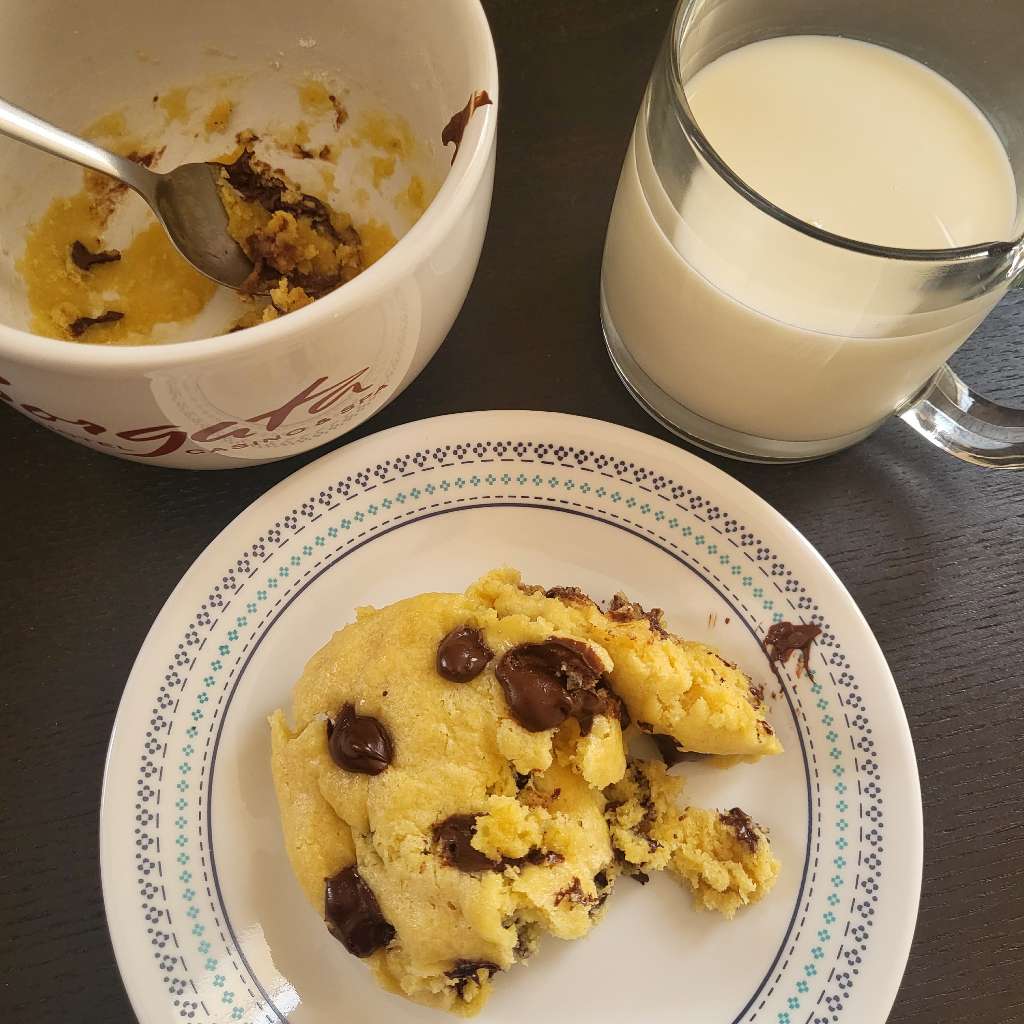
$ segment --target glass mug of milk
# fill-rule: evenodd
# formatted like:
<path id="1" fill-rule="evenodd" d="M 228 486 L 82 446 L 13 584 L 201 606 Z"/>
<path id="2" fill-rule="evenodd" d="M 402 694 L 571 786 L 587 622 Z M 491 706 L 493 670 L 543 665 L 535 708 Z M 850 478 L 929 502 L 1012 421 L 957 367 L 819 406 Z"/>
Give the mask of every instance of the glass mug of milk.
<path id="1" fill-rule="evenodd" d="M 863 0 L 682 0 L 650 81 L 627 153 L 609 224 L 602 269 L 601 315 L 611 359 L 635 398 L 664 425 L 706 448 L 739 458 L 784 462 L 820 457 L 862 440 L 895 411 L 935 444 L 975 464 L 1024 468 L 1024 411 L 1003 408 L 975 395 L 944 364 L 1019 276 L 1024 264 L 1024 68 L 1019 49 L 1024 27 L 1022 0 L 991 0 L 983 5 L 944 0 L 918 4 Z"/>

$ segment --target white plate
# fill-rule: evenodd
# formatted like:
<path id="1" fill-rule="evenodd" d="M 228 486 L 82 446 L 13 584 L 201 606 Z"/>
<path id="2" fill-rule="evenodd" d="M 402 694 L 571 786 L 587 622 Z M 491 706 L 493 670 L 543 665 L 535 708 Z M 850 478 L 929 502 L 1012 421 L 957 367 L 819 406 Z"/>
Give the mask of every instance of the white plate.
<path id="1" fill-rule="evenodd" d="M 489 1023 L 564 1020 L 781 1024 L 871 1024 L 887 1017 L 905 965 L 916 917 L 922 865 L 922 820 L 916 764 L 904 712 L 879 646 L 846 590 L 809 544 L 769 506 L 725 474 L 671 445 L 609 424 L 552 413 L 488 412 L 443 417 L 386 431 L 333 452 L 276 486 L 228 526 L 188 571 L 157 618 L 134 666 L 117 715 L 104 782 L 100 843 L 104 894 L 114 952 L 141 1024 L 192 1021 L 314 1024 L 440 1020 L 439 1014 L 378 991 L 368 970 L 331 938 L 290 876 L 270 776 L 267 713 L 284 703 L 307 658 L 363 604 L 383 604 L 424 590 L 460 590 L 486 569 L 509 562 L 543 585 L 574 584 L 601 598 L 621 589 L 645 604 L 661 606 L 675 631 L 716 644 L 770 691 L 778 691 L 759 640 L 781 618 L 821 623 L 808 679 L 789 664 L 771 717 L 787 751 L 780 757 L 727 770 L 684 764 L 689 801 L 723 808 L 738 804 L 769 827 L 784 870 L 771 896 L 730 922 L 694 909 L 689 896 L 669 878 L 656 878 L 646 888 L 621 880 L 604 921 L 581 943 L 548 939 L 532 962 L 500 979 L 482 1018 Z"/>

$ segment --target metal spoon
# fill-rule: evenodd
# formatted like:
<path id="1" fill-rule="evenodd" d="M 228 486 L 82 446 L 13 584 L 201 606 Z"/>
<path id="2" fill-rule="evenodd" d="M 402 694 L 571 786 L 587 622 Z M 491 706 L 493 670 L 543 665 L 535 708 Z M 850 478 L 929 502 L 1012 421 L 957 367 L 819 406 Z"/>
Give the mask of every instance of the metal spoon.
<path id="1" fill-rule="evenodd" d="M 112 177 L 130 187 L 148 203 L 178 251 L 201 273 L 218 283 L 237 290 L 253 271 L 253 264 L 227 230 L 228 219 L 216 186 L 220 165 L 211 163 L 188 163 L 165 173 L 154 172 L 124 157 L 116 155 L 60 129 L 0 99 L 0 133 L 49 153 Z"/>

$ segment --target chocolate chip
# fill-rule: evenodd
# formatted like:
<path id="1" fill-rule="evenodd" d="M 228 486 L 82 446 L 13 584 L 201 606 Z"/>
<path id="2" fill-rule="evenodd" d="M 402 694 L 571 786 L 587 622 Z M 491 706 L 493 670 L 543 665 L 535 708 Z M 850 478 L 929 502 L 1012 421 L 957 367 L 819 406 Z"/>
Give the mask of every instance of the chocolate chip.
<path id="1" fill-rule="evenodd" d="M 661 638 L 666 639 L 672 637 L 664 624 L 664 612 L 658 608 L 646 610 L 637 602 L 632 601 L 622 593 L 616 593 L 613 598 L 607 614 L 609 618 L 622 623 L 645 620 L 652 631 Z"/>
<path id="2" fill-rule="evenodd" d="M 612 710 L 612 702 L 605 694 L 598 703 L 594 698 L 599 695 L 582 696 L 584 692 L 593 691 L 605 670 L 597 655 L 587 644 L 568 638 L 554 638 L 545 642 L 521 644 L 509 650 L 496 665 L 495 673 L 502 686 L 511 714 L 522 727 L 534 733 L 556 727 L 572 715 L 579 717 L 582 731 L 585 725 L 588 732 L 594 715 Z"/>
<path id="3" fill-rule="evenodd" d="M 476 628 L 464 625 L 451 630 L 440 642 L 437 652 L 436 665 L 438 673 L 447 680 L 458 683 L 467 683 L 480 674 L 493 657 L 493 653 L 487 646 L 480 631 Z"/>
<path id="4" fill-rule="evenodd" d="M 433 829 L 433 836 L 439 847 L 442 861 L 447 865 L 467 873 L 502 870 L 503 864 L 491 860 L 471 845 L 471 841 L 476 831 L 476 814 L 456 814 L 435 825 Z"/>
<path id="5" fill-rule="evenodd" d="M 489 977 L 500 970 L 497 964 L 483 960 L 465 960 L 461 959 L 455 961 L 454 967 L 444 974 L 455 982 L 454 988 L 459 996 L 463 996 L 466 985 L 470 980 L 479 981 L 478 975 L 480 971 L 485 971 Z"/>
<path id="6" fill-rule="evenodd" d="M 646 885 L 650 880 L 650 876 L 645 872 L 638 870 L 631 873 L 630 877 L 642 885 Z"/>
<path id="7" fill-rule="evenodd" d="M 580 690 L 571 692 L 572 705 L 571 716 L 577 719 L 579 723 L 581 736 L 588 736 L 592 729 L 594 718 L 600 715 L 617 718 L 621 715 L 621 705 L 617 698 L 604 691 Z"/>
<path id="8" fill-rule="evenodd" d="M 512 714 L 519 724 L 532 733 L 542 731 L 561 725 L 572 711 L 572 702 L 559 675 L 559 653 L 541 644 L 531 644 L 513 648 L 499 661 L 496 672 Z"/>
<path id="9" fill-rule="evenodd" d="M 517 790 L 521 791 L 528 785 L 531 780 L 531 774 L 529 773 L 523 774 L 518 772 L 514 772 L 515 782 Z"/>
<path id="10" fill-rule="evenodd" d="M 813 642 L 822 632 L 821 627 L 815 624 L 795 623 L 784 621 L 773 624 L 765 636 L 765 644 L 773 670 L 778 674 L 774 667 L 775 663 L 784 664 L 794 651 L 800 651 L 802 656 L 802 669 L 807 671 L 810 655 L 810 649 Z M 801 673 L 801 664 L 798 662 L 797 675 Z"/>
<path id="11" fill-rule="evenodd" d="M 77 240 L 71 246 L 70 255 L 72 262 L 80 269 L 87 271 L 95 265 L 104 264 L 118 261 L 122 258 L 119 250 L 106 250 L 91 252 L 81 241 Z"/>
<path id="12" fill-rule="evenodd" d="M 395 929 L 384 918 L 376 898 L 355 867 L 351 866 L 344 869 L 334 876 L 325 880 L 325 919 L 328 929 L 353 955 L 363 958 L 388 945 L 395 936 Z"/>
<path id="13" fill-rule="evenodd" d="M 474 111 L 479 108 L 492 103 L 487 91 L 476 91 L 471 96 L 465 107 L 452 116 L 442 131 L 441 138 L 443 146 L 454 142 L 455 148 L 452 157 L 452 164 L 454 164 L 465 130 Z"/>
<path id="14" fill-rule="evenodd" d="M 356 715 L 353 704 L 346 704 L 335 722 L 328 721 L 327 731 L 329 751 L 336 764 L 349 771 L 372 775 L 381 774 L 393 761 L 393 744 L 389 731 L 380 721 L 370 716 Z"/>
<path id="15" fill-rule="evenodd" d="M 755 826 L 750 817 L 738 807 L 734 807 L 725 814 L 720 814 L 719 817 L 722 823 L 732 828 L 735 832 L 737 839 L 745 845 L 753 854 L 757 850 L 759 839 Z"/>
<path id="16" fill-rule="evenodd" d="M 100 324 L 120 321 L 126 315 L 122 312 L 112 310 L 108 310 L 96 317 L 82 316 L 71 322 L 68 326 L 68 330 L 71 335 L 76 338 L 81 336 L 89 327 Z"/>
<path id="17" fill-rule="evenodd" d="M 556 851 L 545 851 L 538 848 L 529 851 L 525 856 L 516 858 L 505 858 L 500 866 L 511 866 L 520 868 L 526 864 L 534 866 L 553 866 L 564 862 L 564 856 Z"/>
<path id="18" fill-rule="evenodd" d="M 496 863 L 472 846 L 471 841 L 476 832 L 476 814 L 453 815 L 433 827 L 433 835 L 440 848 L 441 859 L 447 864 L 468 873 L 477 873 L 483 871 L 500 871 L 508 867 L 521 868 L 526 865 L 537 866 L 552 866 L 564 862 L 564 856 L 556 851 L 546 851 L 536 847 L 523 856 L 514 858 L 506 857 Z"/>
<path id="19" fill-rule="evenodd" d="M 579 877 L 574 877 L 570 885 L 556 893 L 554 899 L 554 905 L 559 906 L 563 901 L 567 901 L 573 905 L 587 905 L 596 903 L 598 898 L 583 892 Z"/>
<path id="20" fill-rule="evenodd" d="M 607 887 L 608 881 L 607 873 L 603 870 L 594 875 L 594 882 L 596 887 L 602 889 Z"/>

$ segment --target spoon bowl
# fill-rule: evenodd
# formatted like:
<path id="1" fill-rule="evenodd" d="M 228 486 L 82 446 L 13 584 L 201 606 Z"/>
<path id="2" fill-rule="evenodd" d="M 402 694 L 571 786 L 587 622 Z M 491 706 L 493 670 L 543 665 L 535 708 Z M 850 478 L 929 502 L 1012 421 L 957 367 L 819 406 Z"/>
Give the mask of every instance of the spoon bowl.
<path id="1" fill-rule="evenodd" d="M 228 217 L 220 198 L 217 184 L 220 172 L 220 164 L 198 162 L 181 165 L 167 173 L 146 172 L 156 179 L 151 198 L 144 195 L 166 230 L 175 247 L 197 270 L 218 283 L 237 290 L 252 276 L 253 264 L 228 231 Z M 257 282 L 246 287 L 248 293 L 262 290 L 263 286 Z"/>

